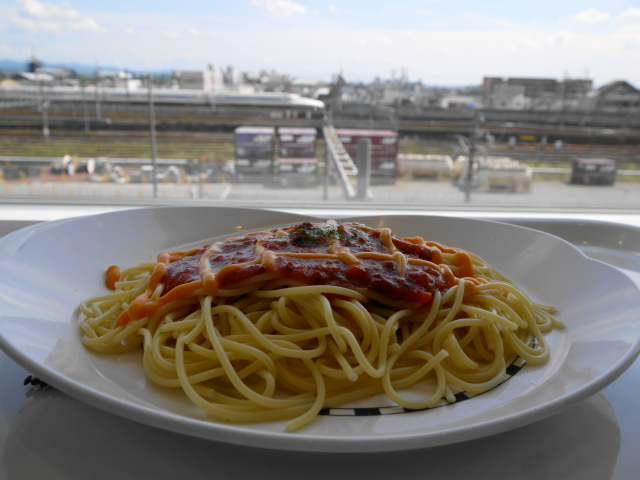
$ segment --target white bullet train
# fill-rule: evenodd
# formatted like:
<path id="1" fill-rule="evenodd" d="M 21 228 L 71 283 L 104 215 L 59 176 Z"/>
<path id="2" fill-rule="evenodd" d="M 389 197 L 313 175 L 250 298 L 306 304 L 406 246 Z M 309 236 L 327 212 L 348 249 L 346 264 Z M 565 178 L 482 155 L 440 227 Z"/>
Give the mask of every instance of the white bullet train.
<path id="1" fill-rule="evenodd" d="M 215 109 L 219 107 L 258 108 L 263 107 L 267 109 L 295 112 L 297 116 L 310 118 L 324 112 L 325 107 L 324 102 L 292 93 L 261 92 L 213 91 L 153 88 L 153 95 L 154 104 L 183 106 L 190 105 L 209 106 Z M 115 88 L 111 87 L 87 88 L 68 86 L 0 86 L 0 102 L 6 103 L 25 102 L 31 102 L 35 104 L 45 99 L 52 103 L 82 102 L 83 100 L 94 103 L 98 101 L 105 104 L 123 104 L 140 105 L 149 103 L 148 89 L 144 88 L 137 89 Z"/>

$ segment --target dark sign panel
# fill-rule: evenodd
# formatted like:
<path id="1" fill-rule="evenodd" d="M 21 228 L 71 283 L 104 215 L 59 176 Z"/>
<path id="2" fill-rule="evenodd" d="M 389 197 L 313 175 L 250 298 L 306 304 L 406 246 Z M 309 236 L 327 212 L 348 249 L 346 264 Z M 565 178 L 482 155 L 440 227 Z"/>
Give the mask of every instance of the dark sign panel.
<path id="1" fill-rule="evenodd" d="M 273 168 L 275 129 L 270 127 L 240 127 L 235 130 L 235 168 L 237 173 L 263 173 L 272 172 Z"/>
<path id="2" fill-rule="evenodd" d="M 335 129 L 344 147 L 355 162 L 357 158 L 357 148 L 358 140 L 362 138 L 367 138 L 371 140 L 371 183 L 393 183 L 398 175 L 397 163 L 398 147 L 398 138 L 397 133 L 389 130 L 370 130 L 348 129 Z"/>
<path id="3" fill-rule="evenodd" d="M 593 158 L 585 159 L 578 158 L 573 160 L 572 170 L 571 183 L 577 184 L 596 185 L 612 185 L 616 182 L 617 169 L 617 165 L 615 161 L 608 159 L 595 159 Z"/>
<path id="4" fill-rule="evenodd" d="M 285 173 L 313 174 L 317 173 L 316 130 L 312 128 L 278 128 L 279 143 L 278 154 L 278 172 Z"/>

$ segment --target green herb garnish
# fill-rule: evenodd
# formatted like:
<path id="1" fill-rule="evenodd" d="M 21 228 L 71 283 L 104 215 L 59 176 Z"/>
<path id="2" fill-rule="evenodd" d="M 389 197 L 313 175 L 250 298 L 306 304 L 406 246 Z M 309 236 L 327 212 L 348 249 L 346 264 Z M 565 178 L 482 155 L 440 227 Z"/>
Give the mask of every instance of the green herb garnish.
<path id="1" fill-rule="evenodd" d="M 311 246 L 324 244 L 331 245 L 337 241 L 344 245 L 348 246 L 352 245 L 361 238 L 357 230 L 349 234 L 344 226 L 339 226 L 323 224 L 313 224 L 306 222 L 299 225 L 288 234 L 292 239 L 292 243 L 297 246 Z"/>

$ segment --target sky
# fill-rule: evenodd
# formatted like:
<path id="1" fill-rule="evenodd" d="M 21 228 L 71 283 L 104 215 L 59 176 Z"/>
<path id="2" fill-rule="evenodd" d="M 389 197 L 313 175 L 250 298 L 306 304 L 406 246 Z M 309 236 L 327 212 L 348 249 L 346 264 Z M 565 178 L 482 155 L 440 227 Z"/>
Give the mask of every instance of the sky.
<path id="1" fill-rule="evenodd" d="M 340 72 L 350 82 L 370 82 L 377 77 L 387 79 L 405 72 L 411 82 L 419 80 L 428 85 L 453 86 L 481 84 L 483 76 L 566 78 L 592 78 L 597 86 L 622 78 L 640 88 L 640 0 L 539 0 L 527 2 L 515 0 L 398 0 L 394 1 L 362 0 L 321 1 L 313 0 L 196 0 L 187 2 L 176 0 L 53 0 L 0 0 L 0 59 L 26 61 L 32 53 L 48 64 L 80 63 L 139 71 L 203 69 L 212 62 L 244 72 L 276 69 L 295 77 L 328 80 Z"/>

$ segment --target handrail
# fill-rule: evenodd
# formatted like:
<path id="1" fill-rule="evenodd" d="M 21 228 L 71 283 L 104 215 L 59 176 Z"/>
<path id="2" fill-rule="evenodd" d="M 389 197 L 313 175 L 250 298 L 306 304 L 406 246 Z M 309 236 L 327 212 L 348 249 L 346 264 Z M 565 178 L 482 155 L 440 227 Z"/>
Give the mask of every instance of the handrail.
<path id="1" fill-rule="evenodd" d="M 341 142 L 333 126 L 329 125 L 323 127 L 323 131 L 328 160 L 334 168 L 333 169 L 334 175 L 344 195 L 347 200 L 355 199 L 356 193 L 353 186 L 356 182 L 358 170 L 355 164 Z"/>

